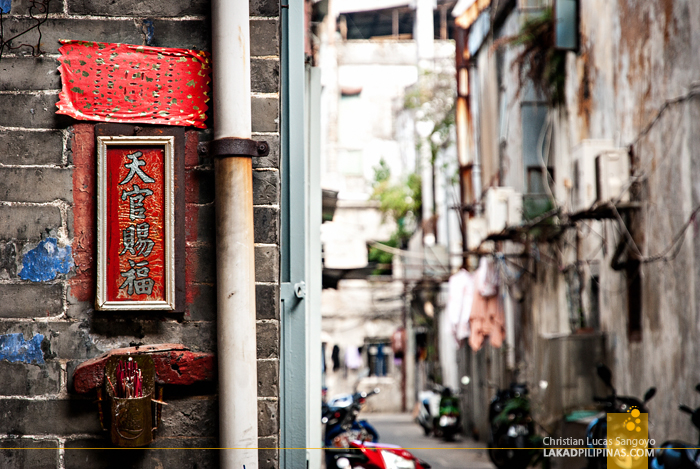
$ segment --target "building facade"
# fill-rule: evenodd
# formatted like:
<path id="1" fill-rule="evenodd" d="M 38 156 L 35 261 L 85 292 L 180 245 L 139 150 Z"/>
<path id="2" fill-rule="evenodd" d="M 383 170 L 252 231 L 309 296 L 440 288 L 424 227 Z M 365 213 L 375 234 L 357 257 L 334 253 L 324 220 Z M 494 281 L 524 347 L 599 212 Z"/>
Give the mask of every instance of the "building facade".
<path id="1" fill-rule="evenodd" d="M 463 166 L 468 244 L 472 253 L 497 257 L 504 279 L 508 344 L 504 351 L 487 350 L 465 356 L 465 370 L 507 385 L 512 378 L 529 382 L 540 420 L 553 428 L 563 416 L 575 410 L 596 408 L 591 397 L 606 392 L 594 372 L 597 361 L 609 364 L 618 393 L 641 397 L 651 385 L 659 391 L 648 407 L 656 442 L 693 433 L 689 419 L 676 410 L 679 403 L 696 402 L 698 305 L 694 294 L 698 285 L 695 216 L 698 205 L 695 157 L 698 61 L 693 52 L 700 11 L 693 2 L 562 0 L 537 2 L 523 1 L 466 2 L 471 6 L 459 12 L 464 34 L 458 42 L 460 162 Z M 482 383 L 468 388 L 474 428 L 485 430 L 485 415 L 478 414 L 490 395 Z"/>
<path id="2" fill-rule="evenodd" d="M 0 75 L 0 253 L 0 374 L 4 384 L 0 390 L 0 450 L 3 467 L 16 468 L 143 467 L 219 467 L 219 412 L 216 377 L 212 376 L 194 384 L 164 385 L 162 421 L 151 449 L 115 453 L 100 448 L 110 447 L 109 435 L 100 428 L 95 393 L 77 394 L 73 381 L 74 372 L 81 363 L 114 349 L 159 344 L 181 344 L 194 353 L 217 358 L 217 327 L 214 162 L 201 144 L 212 140 L 213 131 L 183 128 L 183 176 L 174 210 L 184 219 L 184 246 L 177 269 L 184 279 L 178 290 L 184 301 L 175 312 L 97 311 L 95 305 L 97 244 L 96 229 L 96 122 L 75 120 L 55 112 L 62 80 L 58 72 L 59 38 L 212 51 L 210 2 L 106 2 L 60 1 L 27 2 L 19 0 L 3 3 Z M 257 350 L 257 441 L 259 468 L 278 467 L 280 439 L 279 370 L 280 345 L 279 264 L 280 242 L 280 18 L 278 1 L 251 1 L 250 7 L 251 102 L 253 139 L 268 141 L 270 155 L 253 158 L 253 180 L 256 322 Z M 206 125 L 211 129 L 213 122 L 210 113 Z"/>

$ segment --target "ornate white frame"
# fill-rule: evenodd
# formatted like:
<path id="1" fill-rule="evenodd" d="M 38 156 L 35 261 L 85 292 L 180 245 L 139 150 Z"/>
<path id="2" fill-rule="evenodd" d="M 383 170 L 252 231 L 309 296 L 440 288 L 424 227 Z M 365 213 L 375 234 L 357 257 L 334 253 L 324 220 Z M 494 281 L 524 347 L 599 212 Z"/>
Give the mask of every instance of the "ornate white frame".
<path id="1" fill-rule="evenodd" d="M 97 274 L 95 306 L 97 310 L 133 311 L 150 310 L 175 311 L 175 256 L 174 239 L 175 233 L 174 210 L 174 152 L 175 136 L 143 136 L 139 137 L 109 136 L 97 136 L 97 189 L 98 195 L 97 218 Z M 111 145 L 143 147 L 144 146 L 157 146 L 164 147 L 164 242 L 164 272 L 165 284 L 164 293 L 165 299 L 154 301 L 136 301 L 132 300 L 114 301 L 107 301 L 107 149 Z"/>

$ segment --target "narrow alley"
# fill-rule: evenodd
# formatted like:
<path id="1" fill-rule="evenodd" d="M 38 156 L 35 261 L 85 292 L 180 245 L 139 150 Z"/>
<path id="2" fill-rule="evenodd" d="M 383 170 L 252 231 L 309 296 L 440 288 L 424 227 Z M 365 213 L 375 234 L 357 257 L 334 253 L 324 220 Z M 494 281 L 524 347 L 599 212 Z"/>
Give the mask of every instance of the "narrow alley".
<path id="1" fill-rule="evenodd" d="M 409 413 L 378 413 L 364 415 L 380 435 L 380 442 L 400 445 L 422 460 L 430 464 L 432 469 L 490 469 L 495 468 L 488 458 L 485 443 L 464 436 L 458 435 L 452 442 L 432 436 L 425 436 L 421 427 L 413 421 Z"/>

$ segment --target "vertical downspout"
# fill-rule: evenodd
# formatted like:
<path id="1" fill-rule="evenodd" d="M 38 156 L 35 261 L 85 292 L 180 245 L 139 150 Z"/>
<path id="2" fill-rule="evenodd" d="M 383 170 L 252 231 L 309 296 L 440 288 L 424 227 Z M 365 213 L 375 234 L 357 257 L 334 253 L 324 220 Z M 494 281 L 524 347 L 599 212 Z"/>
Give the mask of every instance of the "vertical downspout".
<path id="1" fill-rule="evenodd" d="M 251 156 L 225 155 L 215 161 L 216 219 L 217 331 L 219 395 L 220 448 L 220 465 L 221 469 L 258 469 L 257 449 L 258 445 L 256 335 L 252 162 Z M 251 103 L 249 21 L 249 0 L 212 0 L 212 23 L 214 140 L 235 138 L 251 139 Z"/>

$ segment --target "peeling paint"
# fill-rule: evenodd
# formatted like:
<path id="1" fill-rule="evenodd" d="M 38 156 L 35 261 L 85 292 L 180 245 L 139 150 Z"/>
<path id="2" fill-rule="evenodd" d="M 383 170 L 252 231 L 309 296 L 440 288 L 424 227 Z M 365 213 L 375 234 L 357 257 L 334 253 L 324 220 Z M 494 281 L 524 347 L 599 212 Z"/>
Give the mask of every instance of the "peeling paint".
<path id="1" fill-rule="evenodd" d="M 32 364 L 41 364 L 45 363 L 41 346 L 44 336 L 38 333 L 33 336 L 31 340 L 25 341 L 23 333 L 10 334 L 0 335 L 0 360 L 6 360 L 10 362 L 20 362 Z"/>
<path id="2" fill-rule="evenodd" d="M 57 238 L 47 238 L 39 243 L 39 245 L 25 254 L 23 258 L 23 267 L 19 274 L 22 279 L 36 282 L 40 282 L 52 280 L 56 278 L 57 274 L 67 274 L 73 266 L 70 245 L 63 248 L 58 247 Z"/>

